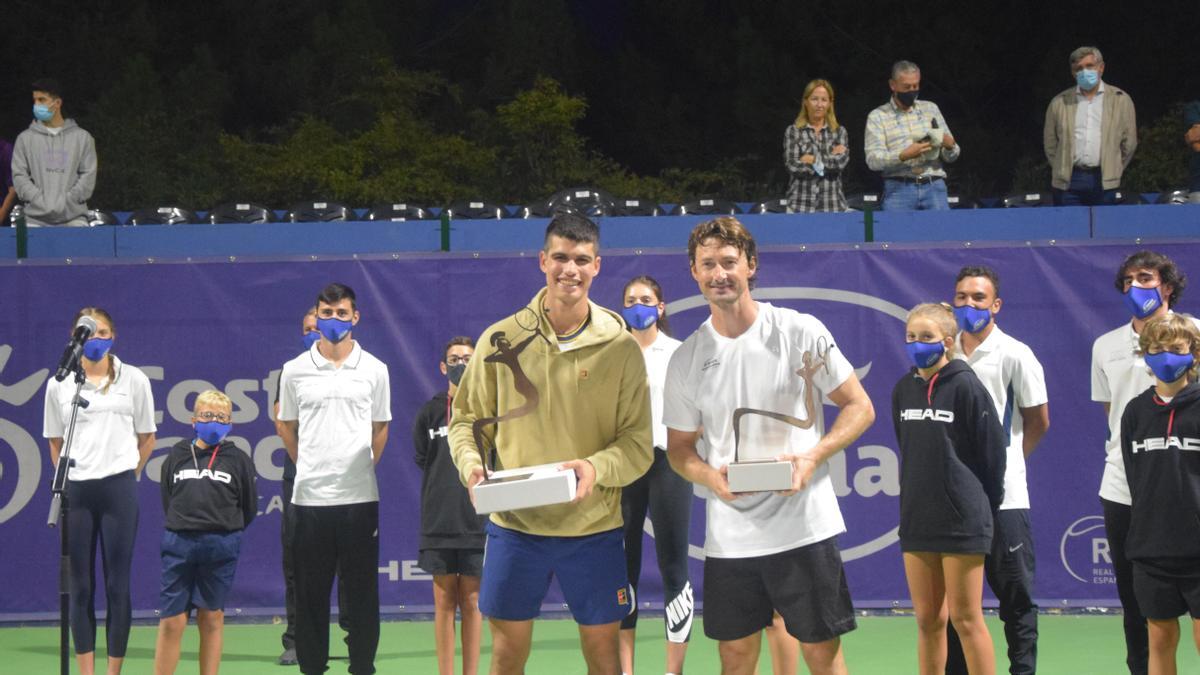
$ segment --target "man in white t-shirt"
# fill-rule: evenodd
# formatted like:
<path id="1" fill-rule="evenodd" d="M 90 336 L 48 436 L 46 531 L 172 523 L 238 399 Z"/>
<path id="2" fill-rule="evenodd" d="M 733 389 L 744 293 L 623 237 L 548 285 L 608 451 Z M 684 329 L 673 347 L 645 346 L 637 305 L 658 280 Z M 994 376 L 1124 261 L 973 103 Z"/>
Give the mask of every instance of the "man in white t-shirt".
<path id="1" fill-rule="evenodd" d="M 799 640 L 806 665 L 813 674 L 846 673 L 839 637 L 856 626 L 836 537 L 845 530 L 826 460 L 857 439 L 874 422 L 874 408 L 850 365 L 823 324 L 814 317 L 752 300 L 750 293 L 758 267 L 755 240 L 733 217 L 721 217 L 696 225 L 687 245 L 692 274 L 709 304 L 711 317 L 672 355 L 665 384 L 663 421 L 668 429 L 668 455 L 674 469 L 701 488 L 697 492 L 708 499 L 704 599 L 706 636 L 718 640 L 723 674 L 754 673 L 763 629 L 771 625 L 775 610 L 783 617 L 788 632 Z M 753 412 L 742 417 L 736 459 L 778 458 L 793 463 L 793 489 L 780 493 L 732 494 L 727 479 L 727 465 L 735 460 L 734 410 L 742 407 L 791 417 L 791 423 Z M 832 428 L 825 432 L 822 404 L 826 398 L 841 409 Z M 696 449 L 702 432 L 704 455 Z"/>
<path id="2" fill-rule="evenodd" d="M 292 499 L 293 536 L 292 551 L 295 579 L 296 625 L 295 646 L 302 673 L 323 673 L 328 661 L 330 594 L 335 573 L 339 576 L 349 617 L 347 639 L 351 673 L 373 673 L 379 634 L 378 561 L 378 490 L 374 468 L 385 446 L 391 417 L 389 380 L 386 366 L 352 339 L 352 331 L 360 318 L 353 289 L 336 282 L 325 287 L 317 298 L 317 326 L 322 339 L 283 366 L 280 381 L 279 433 L 296 468 Z"/>
<path id="3" fill-rule="evenodd" d="M 1001 309 L 998 274 L 987 266 L 969 266 L 961 269 L 957 277 L 953 302 L 955 315 L 959 328 L 955 356 L 967 362 L 984 385 L 1008 435 L 1007 459 L 1004 480 L 1004 501 L 993 516 L 994 532 L 991 552 L 985 557 L 985 574 L 989 585 L 999 600 L 999 614 L 1005 626 L 1010 672 L 1016 675 L 1036 672 L 1037 636 L 1037 605 L 1033 602 L 1035 557 L 1029 514 L 1030 503 L 1026 478 L 1025 462 L 1049 427 L 1048 401 L 1043 368 L 1028 346 L 1003 332 L 996 323 L 995 316 Z M 967 669 L 960 642 L 953 626 L 948 623 L 947 675 L 966 675 Z"/>
<path id="4" fill-rule="evenodd" d="M 1186 276 L 1168 256 L 1147 250 L 1132 254 L 1124 260 L 1116 275 L 1115 286 L 1122 295 L 1132 320 L 1095 339 L 1092 352 L 1091 398 L 1103 405 L 1108 423 L 1105 466 L 1099 493 L 1104 514 L 1106 532 L 1119 598 L 1122 603 L 1128 668 L 1135 675 L 1146 673 L 1148 666 L 1148 640 L 1146 620 L 1139 608 L 1134 592 L 1132 567 L 1125 553 L 1125 544 L 1130 522 L 1132 502 L 1124 468 L 1120 439 L 1121 418 L 1127 403 L 1154 384 L 1154 379 L 1138 349 L 1139 334 L 1147 321 L 1167 314 L 1176 305 L 1186 285 Z"/>

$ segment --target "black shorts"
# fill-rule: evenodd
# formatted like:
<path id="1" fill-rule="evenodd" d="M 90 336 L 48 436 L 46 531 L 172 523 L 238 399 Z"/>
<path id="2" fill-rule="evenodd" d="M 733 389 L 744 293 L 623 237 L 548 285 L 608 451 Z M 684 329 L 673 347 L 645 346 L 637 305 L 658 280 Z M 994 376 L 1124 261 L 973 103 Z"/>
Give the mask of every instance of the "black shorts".
<path id="1" fill-rule="evenodd" d="M 704 632 L 711 640 L 730 641 L 749 636 L 771 625 L 775 610 L 784 618 L 787 632 L 805 644 L 825 642 L 857 628 L 840 553 L 834 538 L 771 555 L 749 558 L 706 558 L 704 569 Z"/>
<path id="2" fill-rule="evenodd" d="M 1175 559 L 1132 560 L 1134 590 L 1138 605 L 1143 615 L 1150 619 L 1163 620 L 1174 619 L 1186 613 L 1194 619 L 1200 619 L 1200 559 Z"/>
<path id="3" fill-rule="evenodd" d="M 418 566 L 427 573 L 434 575 L 449 575 L 453 574 L 480 577 L 482 573 L 484 552 L 482 548 L 474 549 L 435 548 L 419 550 Z"/>

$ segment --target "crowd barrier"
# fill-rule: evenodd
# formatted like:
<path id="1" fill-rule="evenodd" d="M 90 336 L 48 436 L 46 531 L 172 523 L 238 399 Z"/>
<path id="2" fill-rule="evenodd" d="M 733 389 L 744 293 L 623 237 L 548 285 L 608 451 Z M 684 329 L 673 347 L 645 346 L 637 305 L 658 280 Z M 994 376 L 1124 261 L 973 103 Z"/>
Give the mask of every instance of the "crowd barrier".
<path id="1" fill-rule="evenodd" d="M 414 464 L 409 432 L 416 410 L 446 382 L 437 369 L 440 349 L 453 334 L 477 335 L 505 313 L 526 303 L 545 279 L 528 254 L 452 253 L 189 261 L 107 260 L 0 264 L 0 282 L 8 297 L 0 330 L 0 574 L 7 584 L 0 598 L 0 621 L 55 617 L 58 533 L 45 527 L 51 468 L 41 435 L 44 384 L 68 335 L 70 319 L 81 305 L 98 305 L 112 312 L 118 335 L 112 352 L 145 371 L 152 381 L 158 427 L 156 449 L 140 482 L 141 519 L 136 543 L 133 598 L 138 616 L 151 616 L 157 598 L 162 517 L 157 473 L 169 446 L 190 434 L 189 411 L 197 392 L 216 386 L 235 401 L 233 441 L 252 458 L 258 474 L 261 515 L 247 531 L 229 613 L 278 614 L 284 586 L 280 570 L 280 482 L 284 450 L 269 417 L 279 367 L 300 350 L 299 319 L 322 285 L 337 279 L 357 289 L 362 318 L 354 337 L 390 367 L 393 417 L 390 438 L 378 469 L 381 497 L 380 593 L 386 613 L 430 612 L 430 579 L 416 567 L 420 472 Z M 849 530 L 840 538 L 852 595 L 859 608 L 882 608 L 909 604 L 897 539 L 899 458 L 889 413 L 891 388 L 906 370 L 902 325 L 906 309 L 921 301 L 949 299 L 957 269 L 966 264 L 991 264 L 1001 275 L 1001 327 L 1030 345 L 1045 366 L 1052 427 L 1028 465 L 1037 566 L 1037 596 L 1043 607 L 1113 606 L 1116 595 L 1097 491 L 1103 466 L 1105 423 L 1100 405 L 1089 401 L 1090 346 L 1096 336 L 1129 320 L 1111 280 L 1121 259 L 1144 244 L 1092 242 L 1062 244 L 914 244 L 763 248 L 756 298 L 814 314 L 826 323 L 859 373 L 877 411 L 877 422 L 829 466 Z M 682 240 L 673 240 L 670 250 L 608 251 L 592 289 L 593 300 L 615 306 L 625 280 L 649 272 L 661 282 L 677 337 L 687 337 L 708 315 L 681 252 Z M 702 598 L 703 501 L 696 498 L 690 535 L 693 583 Z M 647 546 L 639 603 L 661 608 L 662 595 L 651 546 Z M 1157 243 L 1195 276 L 1200 240 Z M 750 228 L 763 242 L 774 238 L 766 222 L 795 229 L 796 217 L 762 216 Z M 1178 309 L 1193 312 L 1200 303 L 1189 291 Z M 890 225 L 920 221 L 919 214 L 900 214 Z M 528 233 L 516 242 L 524 249 L 541 242 Z M 554 590 L 546 607 L 561 608 L 561 596 Z M 173 232 L 200 233 L 207 226 L 187 226 Z M 480 224 L 464 222 L 463 238 Z M 1087 208 L 1069 212 L 1086 219 Z M 323 226 L 354 229 L 355 223 Z M 1051 212 L 1024 210 L 1031 217 Z M 670 229 L 675 219 L 658 219 Z"/>
<path id="2" fill-rule="evenodd" d="M 531 251 L 540 248 L 547 219 L 451 220 L 445 241 L 439 221 L 363 221 L 304 223 L 218 224 L 107 226 L 88 228 L 29 228 L 28 257 L 35 259 L 115 258 L 128 259 L 161 258 L 179 259 L 224 256 L 325 256 L 427 252 L 442 250 L 473 252 Z M 739 214 L 762 245 L 935 241 L 1049 241 L 1192 237 L 1200 236 L 1200 205 L 1132 205 L 1100 207 L 1046 207 L 999 209 L 970 209 L 936 212 L 858 212 L 815 214 Z M 694 224 L 711 216 L 601 217 L 602 245 L 607 249 L 681 248 Z M 0 261 L 15 259 L 17 251 L 16 231 L 4 227 L 0 231 Z"/>

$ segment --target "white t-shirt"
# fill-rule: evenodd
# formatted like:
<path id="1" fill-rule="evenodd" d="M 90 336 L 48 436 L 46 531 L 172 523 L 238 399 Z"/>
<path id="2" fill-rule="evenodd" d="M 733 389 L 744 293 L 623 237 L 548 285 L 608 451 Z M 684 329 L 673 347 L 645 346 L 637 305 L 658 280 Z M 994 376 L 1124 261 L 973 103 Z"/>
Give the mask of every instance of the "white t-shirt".
<path id="1" fill-rule="evenodd" d="M 1106 462 L 1099 493 L 1103 499 L 1131 506 L 1131 498 L 1125 473 L 1121 449 L 1120 428 L 1121 418 L 1128 402 L 1155 384 L 1154 378 L 1138 349 L 1138 336 L 1130 322 L 1102 335 L 1095 340 L 1092 351 L 1091 396 L 1093 401 L 1109 404 L 1108 425 L 1109 434 L 1106 443 Z M 1192 320 L 1200 327 L 1200 319 Z"/>
<path id="2" fill-rule="evenodd" d="M 807 430 L 757 414 L 742 416 L 739 459 L 765 458 L 784 453 L 802 453 L 813 447 L 825 433 L 822 401 L 854 372 L 825 327 L 816 317 L 759 302 L 757 318 L 747 331 L 733 340 L 719 335 L 708 320 L 678 348 L 670 361 L 665 388 L 663 421 L 668 428 L 691 433 L 703 428 L 704 441 L 696 447 L 708 464 L 717 468 L 734 461 L 733 411 L 742 407 L 782 413 L 813 423 Z M 817 468 L 807 489 L 787 498 L 774 493 L 760 493 L 725 502 L 698 485 L 697 493 L 707 498 L 706 555 L 721 558 L 761 557 L 824 540 L 846 531 L 826 462 Z M 799 375 L 806 352 L 817 363 L 825 361 L 812 375 L 813 392 L 806 392 L 805 380 Z M 811 417 L 806 411 L 807 393 L 815 409 Z"/>
<path id="3" fill-rule="evenodd" d="M 1023 419 L 1019 409 L 1039 406 L 1048 402 L 1043 368 L 1028 346 L 1001 331 L 999 326 L 993 326 L 991 333 L 972 353 L 969 358 L 963 355 L 960 332 L 955 356 L 969 364 L 987 391 L 1003 425 L 1009 435 L 1004 483 L 1005 494 L 1000 509 L 1030 509 L 1023 444 Z"/>
<path id="4" fill-rule="evenodd" d="M 655 340 L 643 353 L 645 360 L 651 400 L 653 442 L 655 447 L 662 449 L 667 448 L 667 438 L 666 427 L 662 424 L 663 406 L 663 395 L 668 365 L 671 357 L 682 343 L 660 331 Z"/>
<path id="5" fill-rule="evenodd" d="M 298 456 L 292 502 L 301 506 L 330 506 L 378 501 L 378 491 L 371 448 L 372 422 L 391 421 L 388 367 L 355 343 L 348 358 L 337 368 L 319 353 L 319 342 L 284 365 L 280 378 L 280 405 L 279 420 L 299 422 Z"/>
<path id="6" fill-rule="evenodd" d="M 70 480 L 76 481 L 97 479 L 136 469 L 139 459 L 136 434 L 156 432 L 154 405 L 149 378 L 136 367 L 123 363 L 112 354 L 115 379 L 106 393 L 102 391 L 108 383 L 107 376 L 96 385 L 86 381 L 79 395 L 88 402 L 88 407 L 79 409 L 70 455 L 75 462 L 69 473 Z M 71 416 L 72 400 L 76 387 L 73 376 L 60 382 L 50 379 L 47 384 L 45 398 L 43 438 L 66 438 Z"/>

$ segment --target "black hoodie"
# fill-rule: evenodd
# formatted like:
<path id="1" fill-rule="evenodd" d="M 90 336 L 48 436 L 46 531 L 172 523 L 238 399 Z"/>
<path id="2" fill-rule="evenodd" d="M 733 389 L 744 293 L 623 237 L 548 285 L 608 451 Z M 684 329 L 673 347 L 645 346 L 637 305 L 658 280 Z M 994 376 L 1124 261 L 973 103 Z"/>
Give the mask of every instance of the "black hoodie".
<path id="1" fill-rule="evenodd" d="M 476 513 L 450 454 L 447 432 L 448 393 L 440 392 L 423 406 L 416 417 L 413 428 L 414 460 L 423 472 L 421 495 L 421 531 L 419 550 L 435 548 L 484 549 L 484 524 L 487 518 Z"/>
<path id="2" fill-rule="evenodd" d="M 1178 558 L 1200 558 L 1200 384 L 1188 384 L 1166 404 L 1156 395 L 1154 386 L 1134 398 L 1126 406 L 1121 423 L 1122 452 L 1132 500 L 1131 520 L 1126 542 L 1126 554 L 1129 559 Z"/>
<path id="3" fill-rule="evenodd" d="M 926 382 L 913 368 L 894 387 L 892 398 L 893 421 L 900 449 L 901 510 L 899 535 L 902 551 L 987 554 L 990 550 L 993 530 L 992 513 L 1003 502 L 1003 482 L 1006 465 L 1007 439 L 988 393 L 967 362 L 953 359 Z"/>
<path id="4" fill-rule="evenodd" d="M 254 518 L 257 512 L 256 472 L 251 459 L 228 440 L 207 449 L 193 448 L 191 440 L 182 440 L 173 447 L 162 465 L 160 479 L 166 529 L 177 531 L 229 532 L 244 529 Z"/>

